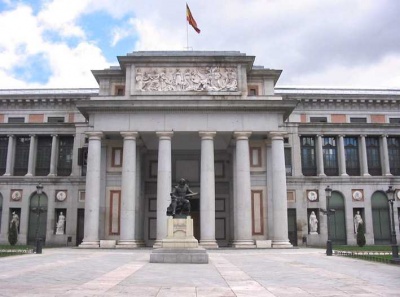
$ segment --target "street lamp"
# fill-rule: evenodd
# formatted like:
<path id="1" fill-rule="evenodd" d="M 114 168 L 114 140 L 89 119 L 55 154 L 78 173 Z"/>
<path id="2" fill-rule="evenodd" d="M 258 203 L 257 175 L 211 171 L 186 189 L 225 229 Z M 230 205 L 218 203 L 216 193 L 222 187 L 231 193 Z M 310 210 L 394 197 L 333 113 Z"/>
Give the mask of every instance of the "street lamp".
<path id="1" fill-rule="evenodd" d="M 395 200 L 395 196 L 396 190 L 391 186 L 390 185 L 388 189 L 386 192 L 389 204 L 390 218 L 391 238 L 392 258 L 392 262 L 400 264 L 400 259 L 398 253 L 398 248 L 396 236 L 395 226 L 394 219 L 394 215 L 393 204 Z"/>
<path id="2" fill-rule="evenodd" d="M 32 210 L 37 214 L 36 234 L 36 252 L 37 254 L 41 254 L 42 252 L 42 245 L 41 238 L 39 238 L 40 215 L 44 210 L 41 208 L 40 203 L 41 195 L 43 191 L 43 186 L 39 183 L 36 187 L 37 190 L 36 193 L 38 196 L 38 201 L 37 208 Z"/>
<path id="3" fill-rule="evenodd" d="M 327 236 L 326 251 L 326 255 L 328 256 L 332 256 L 332 244 L 330 236 L 330 219 L 331 211 L 329 207 L 329 201 L 331 197 L 332 193 L 332 190 L 329 185 L 328 185 L 325 190 L 326 196 L 326 206 L 327 224 Z"/>

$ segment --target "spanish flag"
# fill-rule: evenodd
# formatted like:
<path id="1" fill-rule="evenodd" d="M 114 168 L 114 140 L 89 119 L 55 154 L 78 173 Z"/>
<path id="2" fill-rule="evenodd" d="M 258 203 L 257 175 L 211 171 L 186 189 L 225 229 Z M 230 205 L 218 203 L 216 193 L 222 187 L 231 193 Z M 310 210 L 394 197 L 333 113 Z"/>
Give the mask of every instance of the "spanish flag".
<path id="1" fill-rule="evenodd" d="M 186 11 L 187 19 L 188 23 L 192 26 L 197 33 L 200 33 L 200 29 L 197 26 L 197 24 L 195 20 L 192 15 L 190 10 L 188 4 L 186 4 Z"/>

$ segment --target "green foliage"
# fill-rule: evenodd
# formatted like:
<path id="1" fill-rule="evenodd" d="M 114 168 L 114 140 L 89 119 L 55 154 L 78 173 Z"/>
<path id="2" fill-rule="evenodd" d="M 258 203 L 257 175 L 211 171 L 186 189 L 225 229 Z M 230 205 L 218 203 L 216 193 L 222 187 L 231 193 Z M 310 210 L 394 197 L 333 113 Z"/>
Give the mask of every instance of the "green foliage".
<path id="1" fill-rule="evenodd" d="M 16 223 L 17 222 L 13 221 L 10 226 L 8 234 L 8 242 L 9 240 L 10 245 L 14 246 L 17 243 L 18 239 L 18 232 L 17 228 Z"/>
<path id="2" fill-rule="evenodd" d="M 366 242 L 365 235 L 364 224 L 359 223 L 357 230 L 357 244 L 360 248 L 361 247 L 365 246 Z"/>

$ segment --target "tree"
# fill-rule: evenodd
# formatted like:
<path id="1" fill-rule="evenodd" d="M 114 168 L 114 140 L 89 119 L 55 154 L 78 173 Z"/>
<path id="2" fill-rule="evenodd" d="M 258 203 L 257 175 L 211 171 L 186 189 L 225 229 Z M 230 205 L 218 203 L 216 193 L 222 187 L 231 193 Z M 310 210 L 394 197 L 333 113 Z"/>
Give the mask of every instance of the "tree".
<path id="1" fill-rule="evenodd" d="M 8 240 L 10 244 L 10 245 L 14 246 L 17 243 L 18 239 L 18 231 L 17 226 L 15 221 L 12 221 L 9 229 L 8 236 Z"/>
<path id="2" fill-rule="evenodd" d="M 357 231 L 357 244 L 359 247 L 363 247 L 366 243 L 365 235 L 364 224 L 360 223 L 358 226 Z"/>

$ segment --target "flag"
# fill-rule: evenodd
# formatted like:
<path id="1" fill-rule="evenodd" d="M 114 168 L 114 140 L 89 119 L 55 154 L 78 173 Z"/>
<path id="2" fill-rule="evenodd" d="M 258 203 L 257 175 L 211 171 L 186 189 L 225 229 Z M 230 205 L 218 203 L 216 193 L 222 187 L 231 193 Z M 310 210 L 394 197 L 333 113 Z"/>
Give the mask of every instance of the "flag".
<path id="1" fill-rule="evenodd" d="M 200 33 L 200 29 L 197 26 L 197 24 L 195 20 L 192 15 L 188 5 L 186 3 L 186 11 L 187 19 L 188 23 L 192 26 L 197 33 Z"/>

